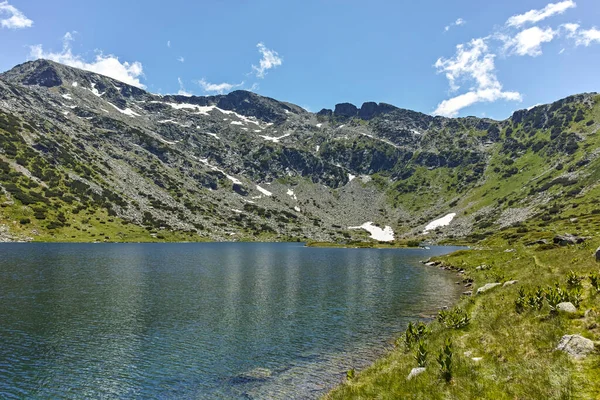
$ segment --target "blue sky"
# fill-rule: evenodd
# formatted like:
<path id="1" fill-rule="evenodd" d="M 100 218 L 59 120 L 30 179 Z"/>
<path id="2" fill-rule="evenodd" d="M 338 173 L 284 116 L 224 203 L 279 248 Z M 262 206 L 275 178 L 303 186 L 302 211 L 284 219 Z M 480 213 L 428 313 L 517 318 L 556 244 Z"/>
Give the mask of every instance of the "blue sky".
<path id="1" fill-rule="evenodd" d="M 109 0 L 98 2 L 66 0 L 0 0 L 0 71 L 28 60 L 42 57 L 103 73 L 158 93 L 214 94 L 243 89 L 297 104 L 314 111 L 349 101 L 359 106 L 366 101 L 385 102 L 426 113 L 453 116 L 475 115 L 503 119 L 515 110 L 553 101 L 571 94 L 600 90 L 600 0 L 514 0 L 492 1 L 470 0 L 371 1 L 331 0 L 277 1 L 273 0 L 153 1 L 138 2 Z"/>

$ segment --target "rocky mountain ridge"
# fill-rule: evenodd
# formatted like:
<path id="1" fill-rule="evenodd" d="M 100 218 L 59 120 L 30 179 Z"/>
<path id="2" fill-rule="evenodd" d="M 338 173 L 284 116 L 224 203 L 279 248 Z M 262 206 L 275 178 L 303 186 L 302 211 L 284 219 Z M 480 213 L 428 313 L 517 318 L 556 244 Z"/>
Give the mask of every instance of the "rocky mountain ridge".
<path id="1" fill-rule="evenodd" d="M 0 219 L 0 223 L 12 237 L 41 240 L 366 240 L 370 234 L 364 229 L 348 229 L 373 222 L 372 238 L 389 226 L 397 237 L 419 235 L 431 221 L 452 212 L 457 218 L 424 237 L 434 240 L 484 234 L 487 228 L 520 223 L 545 212 L 543 207 L 561 197 L 565 188 L 583 183 L 597 173 L 598 96 L 592 93 L 573 96 L 552 104 L 516 112 L 504 122 L 472 117 L 451 119 L 423 114 L 383 103 L 365 102 L 360 108 L 345 102 L 314 114 L 297 106 L 242 90 L 219 96 L 155 95 L 110 78 L 40 59 L 20 65 L 0 75 Z M 578 197 L 595 191 L 596 182 L 577 193 Z M 536 190 L 557 180 L 573 185 L 554 184 L 541 191 Z M 552 164 L 564 166 L 561 170 L 546 168 Z"/>

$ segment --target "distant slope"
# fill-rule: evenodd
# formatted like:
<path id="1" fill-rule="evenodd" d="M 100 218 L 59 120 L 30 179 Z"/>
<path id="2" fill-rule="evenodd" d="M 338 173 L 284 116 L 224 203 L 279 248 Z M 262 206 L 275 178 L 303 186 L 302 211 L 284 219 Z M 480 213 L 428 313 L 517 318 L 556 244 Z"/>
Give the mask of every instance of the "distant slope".
<path id="1" fill-rule="evenodd" d="M 535 218 L 554 218 L 577 204 L 580 211 L 594 212 L 593 200 L 598 194 L 598 163 L 599 96 L 585 93 L 530 110 L 518 111 L 505 122 L 472 117 L 453 119 L 431 116 L 380 103 L 366 102 L 359 108 L 347 103 L 313 114 L 297 106 L 241 90 L 218 96 L 159 96 L 100 75 L 43 60 L 22 64 L 0 75 L 0 238 L 7 240 L 308 240 L 331 241 L 366 240 L 368 232 L 347 228 L 371 221 L 381 227 L 390 226 L 398 237 L 420 235 L 427 223 L 448 213 L 457 213 L 451 224 L 425 236 L 435 241 L 450 237 L 480 239 L 493 230 Z"/>

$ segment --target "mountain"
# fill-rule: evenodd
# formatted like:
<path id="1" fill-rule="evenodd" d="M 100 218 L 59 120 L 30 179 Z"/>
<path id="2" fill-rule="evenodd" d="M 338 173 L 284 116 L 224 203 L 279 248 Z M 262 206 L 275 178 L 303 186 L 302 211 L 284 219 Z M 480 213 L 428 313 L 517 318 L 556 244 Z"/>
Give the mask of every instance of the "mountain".
<path id="1" fill-rule="evenodd" d="M 364 229 L 348 229 L 370 222 L 376 239 L 393 230 L 396 238 L 420 236 L 428 223 L 452 213 L 449 225 L 430 230 L 423 238 L 434 241 L 452 238 L 479 240 L 496 230 L 529 223 L 546 224 L 577 207 L 577 213 L 600 212 L 593 199 L 598 199 L 600 97 L 595 93 L 580 94 L 546 105 L 519 111 L 503 122 L 473 117 L 451 119 L 423 114 L 383 103 L 365 102 L 360 108 L 345 102 L 312 114 L 298 106 L 245 91 L 213 96 L 156 95 L 104 76 L 39 59 L 19 65 L 0 75 L 0 237 L 4 240 L 141 240 L 300 240 L 337 241 L 366 240 L 370 234 Z"/>

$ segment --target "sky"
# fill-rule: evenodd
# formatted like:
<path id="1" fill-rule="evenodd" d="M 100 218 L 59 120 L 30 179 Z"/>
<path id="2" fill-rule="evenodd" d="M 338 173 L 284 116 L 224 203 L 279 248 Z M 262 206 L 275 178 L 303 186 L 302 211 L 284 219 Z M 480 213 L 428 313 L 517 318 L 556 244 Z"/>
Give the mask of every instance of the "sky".
<path id="1" fill-rule="evenodd" d="M 44 58 L 107 75 L 157 94 L 212 95 L 242 89 L 296 104 L 314 112 L 346 101 L 358 106 L 367 101 L 383 102 L 433 115 L 507 118 L 513 111 L 554 101 L 572 94 L 600 90 L 600 0 L 505 0 L 501 1 L 457 0 L 382 1 L 326 0 L 281 1 L 277 0 L 130 1 L 105 0 L 98 2 L 67 0 L 0 0 L 0 72 L 26 61 Z"/>

